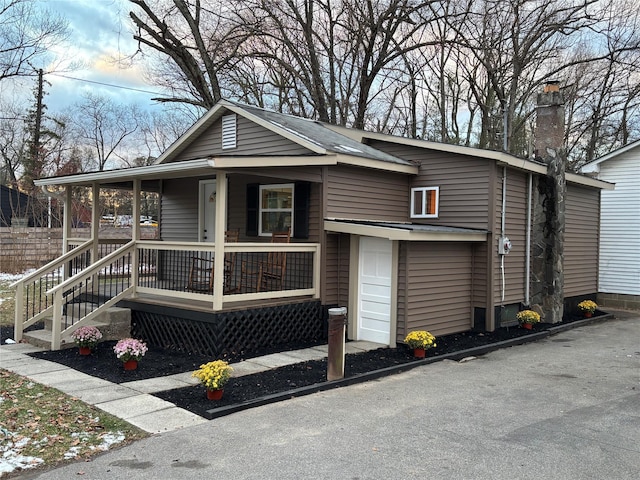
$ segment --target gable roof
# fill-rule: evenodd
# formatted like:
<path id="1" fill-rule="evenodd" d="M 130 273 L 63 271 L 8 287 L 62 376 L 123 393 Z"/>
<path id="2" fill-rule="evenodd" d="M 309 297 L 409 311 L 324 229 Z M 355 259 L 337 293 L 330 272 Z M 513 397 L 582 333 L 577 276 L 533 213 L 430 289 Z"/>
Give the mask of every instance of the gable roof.
<path id="1" fill-rule="evenodd" d="M 318 155 L 339 155 L 344 157 L 355 157 L 388 163 L 399 166 L 416 167 L 413 163 L 378 150 L 339 133 L 329 128 L 324 123 L 290 115 L 266 110 L 256 107 L 226 100 L 221 100 L 211 109 L 174 143 L 156 160 L 155 164 L 159 164 L 171 162 L 191 143 L 226 113 L 233 112 L 283 137 L 288 139 Z"/>
<path id="2" fill-rule="evenodd" d="M 640 146 L 640 140 L 630 143 L 611 152 L 595 160 L 584 165 L 580 169 L 581 173 L 598 173 L 600 164 L 623 154 Z"/>

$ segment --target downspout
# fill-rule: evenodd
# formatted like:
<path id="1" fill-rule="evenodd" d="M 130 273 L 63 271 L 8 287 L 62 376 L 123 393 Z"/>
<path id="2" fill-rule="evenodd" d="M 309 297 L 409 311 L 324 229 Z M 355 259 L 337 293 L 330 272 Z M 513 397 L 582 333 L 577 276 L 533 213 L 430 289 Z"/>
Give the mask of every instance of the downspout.
<path id="1" fill-rule="evenodd" d="M 507 172 L 506 167 L 503 167 L 502 192 L 502 198 L 501 221 L 501 235 L 500 242 L 502 242 L 505 237 L 506 208 L 506 189 Z M 505 289 L 505 275 L 504 262 L 505 254 L 500 252 L 501 258 L 501 307 L 504 307 Z"/>
<path id="2" fill-rule="evenodd" d="M 530 263 L 531 247 L 531 227 L 532 205 L 532 173 L 528 173 L 527 213 L 526 243 L 525 246 L 525 295 L 524 303 L 526 307 L 530 307 L 530 283 L 531 267 Z"/>

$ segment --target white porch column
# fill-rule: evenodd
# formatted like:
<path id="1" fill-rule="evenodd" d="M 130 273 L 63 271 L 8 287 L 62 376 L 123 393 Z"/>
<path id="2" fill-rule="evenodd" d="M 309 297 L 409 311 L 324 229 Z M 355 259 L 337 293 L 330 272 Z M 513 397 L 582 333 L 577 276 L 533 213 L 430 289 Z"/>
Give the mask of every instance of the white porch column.
<path id="1" fill-rule="evenodd" d="M 99 257 L 99 238 L 100 216 L 99 200 L 100 190 L 99 184 L 95 183 L 92 186 L 92 209 L 91 232 L 91 238 L 93 242 L 92 247 L 91 262 L 92 264 L 98 261 Z"/>
<path id="2" fill-rule="evenodd" d="M 68 241 L 71 235 L 72 213 L 71 215 L 72 193 L 71 186 L 66 186 L 65 189 L 63 211 L 62 247 L 62 254 L 67 253 L 68 249 Z"/>
<path id="3" fill-rule="evenodd" d="M 140 234 L 141 230 L 140 223 L 140 204 L 141 182 L 138 178 L 133 181 L 132 218 L 132 240 L 136 242 L 140 239 Z M 134 296 L 138 283 L 139 259 L 139 254 L 137 246 L 133 251 L 131 265 L 131 284 L 134 288 Z"/>
<path id="4" fill-rule="evenodd" d="M 217 172 L 216 177 L 216 196 L 215 239 L 214 276 L 214 293 L 213 310 L 221 310 L 223 305 L 224 283 L 224 248 L 226 225 L 227 199 L 227 177 L 226 172 Z"/>

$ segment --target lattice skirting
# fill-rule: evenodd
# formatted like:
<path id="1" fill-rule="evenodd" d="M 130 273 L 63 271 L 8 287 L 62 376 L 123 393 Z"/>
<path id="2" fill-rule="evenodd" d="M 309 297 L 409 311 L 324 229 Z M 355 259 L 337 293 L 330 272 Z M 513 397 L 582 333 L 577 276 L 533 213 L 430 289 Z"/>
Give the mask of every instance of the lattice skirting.
<path id="1" fill-rule="evenodd" d="M 132 304 L 132 336 L 143 339 L 151 345 L 191 353 L 196 353 L 215 357 L 228 352 L 249 352 L 291 343 L 300 342 L 326 341 L 326 328 L 320 301 L 309 301 L 292 304 L 218 313 L 192 315 L 193 312 L 172 310 L 169 314 L 157 311 L 144 311 L 135 309 Z"/>

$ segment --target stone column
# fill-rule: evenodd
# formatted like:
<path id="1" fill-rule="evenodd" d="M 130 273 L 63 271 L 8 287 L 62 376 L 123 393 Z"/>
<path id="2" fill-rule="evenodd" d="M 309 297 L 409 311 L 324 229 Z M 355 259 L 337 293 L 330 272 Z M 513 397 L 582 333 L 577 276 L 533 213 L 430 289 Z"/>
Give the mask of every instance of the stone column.
<path id="1" fill-rule="evenodd" d="M 564 137 L 564 112 L 562 95 L 556 83 L 549 83 L 538 97 L 535 150 L 536 160 L 547 163 L 547 174 L 538 176 L 534 197 L 534 210 L 532 230 L 532 269 L 531 274 L 532 302 L 542 314 L 546 323 L 559 323 L 563 318 L 564 282 L 563 268 L 564 258 L 565 207 L 566 189 L 565 171 L 566 167 L 566 155 L 563 147 Z"/>

